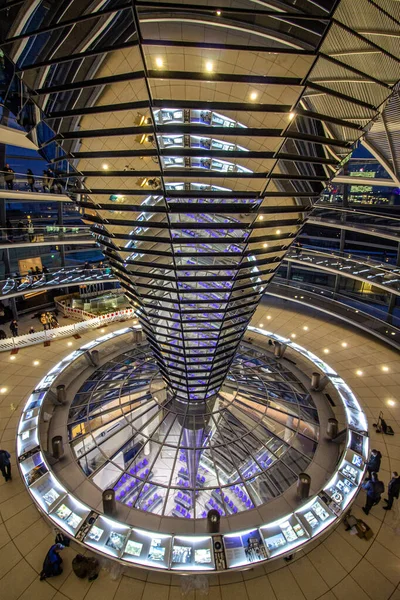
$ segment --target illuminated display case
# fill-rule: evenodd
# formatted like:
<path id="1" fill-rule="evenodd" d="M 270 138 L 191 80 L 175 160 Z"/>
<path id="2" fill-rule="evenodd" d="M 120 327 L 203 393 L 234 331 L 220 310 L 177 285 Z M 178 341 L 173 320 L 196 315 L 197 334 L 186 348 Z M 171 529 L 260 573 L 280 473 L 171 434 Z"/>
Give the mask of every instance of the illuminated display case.
<path id="1" fill-rule="evenodd" d="M 125 547 L 123 557 L 126 561 L 147 566 L 152 566 L 158 568 L 168 568 L 170 559 L 172 542 L 172 536 L 154 532 L 148 532 L 134 528 L 131 532 Z"/>
<path id="2" fill-rule="evenodd" d="M 84 521 L 90 513 L 90 508 L 78 501 L 72 496 L 69 494 L 61 500 L 52 510 L 49 516 L 61 527 L 62 527 L 71 535 L 75 535 Z"/>
<path id="3" fill-rule="evenodd" d="M 228 568 L 236 567 L 261 561 L 267 559 L 267 553 L 259 530 L 255 528 L 245 531 L 224 535 L 223 540 Z"/>
<path id="4" fill-rule="evenodd" d="M 295 514 L 310 537 L 314 537 L 325 529 L 336 519 L 336 515 L 332 512 L 321 498 L 317 496 L 308 502 L 295 512 Z"/>
<path id="5" fill-rule="evenodd" d="M 54 523 L 69 536 L 100 552 L 124 562 L 156 569 L 167 569 L 194 572 L 204 570 L 215 570 L 214 544 L 212 536 L 196 535 L 191 536 L 167 534 L 135 528 L 101 515 L 89 526 L 87 518 L 93 509 L 77 500 L 52 474 L 44 454 L 40 449 L 38 431 L 42 406 L 47 394 L 61 373 L 71 365 L 76 369 L 77 360 L 89 350 L 112 339 L 118 345 L 118 337 L 138 329 L 133 327 L 110 333 L 89 343 L 72 353 L 55 366 L 42 380 L 25 405 L 18 428 L 17 450 L 21 474 L 35 501 Z M 327 375 L 342 399 L 349 425 L 346 448 L 342 456 L 337 469 L 322 491 L 292 513 L 276 521 L 246 530 L 222 535 L 223 548 L 228 569 L 239 568 L 290 553 L 323 531 L 342 515 L 353 499 L 361 484 L 369 449 L 368 437 L 366 433 L 366 418 L 358 402 L 344 381 L 323 361 L 297 344 L 263 330 L 257 330 L 263 335 L 271 337 L 291 346 L 314 363 Z"/>
<path id="6" fill-rule="evenodd" d="M 171 569 L 180 570 L 213 570 L 215 566 L 211 536 L 175 536 L 173 542 L 171 558 Z"/>
<path id="7" fill-rule="evenodd" d="M 131 529 L 127 526 L 104 516 L 99 516 L 85 537 L 85 543 L 101 552 L 108 554 L 114 557 L 119 558 L 123 555 L 126 543 L 130 534 Z"/>
<path id="8" fill-rule="evenodd" d="M 260 530 L 267 551 L 268 557 L 275 557 L 279 555 L 293 550 L 298 546 L 306 541 L 309 537 L 308 531 L 294 514 L 289 515 L 289 516 L 267 525 L 261 527 Z"/>

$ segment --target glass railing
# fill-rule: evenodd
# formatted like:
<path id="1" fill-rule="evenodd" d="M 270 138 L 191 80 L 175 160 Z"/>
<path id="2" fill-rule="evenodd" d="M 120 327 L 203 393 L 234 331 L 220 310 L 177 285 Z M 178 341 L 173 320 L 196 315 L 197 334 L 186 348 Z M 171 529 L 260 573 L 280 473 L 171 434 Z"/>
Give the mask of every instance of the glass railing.
<path id="1" fill-rule="evenodd" d="M 70 193 L 77 188 L 77 178 L 75 175 L 67 176 L 53 173 L 40 175 L 14 172 L 11 165 L 9 170 L 3 168 L 0 172 L 0 189 L 4 190 L 26 192 L 46 193 L 53 194 L 65 194 Z"/>
<path id="2" fill-rule="evenodd" d="M 275 277 L 272 283 L 267 286 L 267 294 L 278 296 L 286 299 L 295 301 L 328 313 L 332 315 L 336 315 L 362 328 L 375 334 L 400 348 L 400 318 L 396 316 L 391 316 L 391 325 L 387 321 L 388 313 L 375 309 L 374 313 L 367 312 L 370 307 L 367 303 L 358 302 L 340 293 L 336 293 L 327 289 L 322 289 L 316 286 L 291 281 L 288 283 Z"/>
<path id="3" fill-rule="evenodd" d="M 4 298 L 8 296 L 30 292 L 51 287 L 61 287 L 75 285 L 87 282 L 116 281 L 116 278 L 109 267 L 97 268 L 93 268 L 90 266 L 85 266 L 46 270 L 46 272 L 34 272 L 21 276 L 17 274 L 11 275 L 5 280 L 0 281 L 0 297 Z"/>
<path id="4" fill-rule="evenodd" d="M 355 257 L 349 253 L 331 252 L 321 252 L 309 250 L 300 247 L 296 247 L 289 250 L 285 258 L 288 260 L 304 264 L 316 269 L 332 271 L 346 277 L 352 277 L 358 279 L 364 280 L 373 285 L 383 287 L 389 291 L 400 293 L 400 267 L 393 266 L 385 262 L 383 263 L 371 260 L 366 257 Z"/>
<path id="5" fill-rule="evenodd" d="M 90 227 L 70 226 L 67 225 L 63 226 L 54 225 L 44 226 L 34 226 L 30 232 L 26 222 L 19 221 L 9 223 L 12 227 L 0 229 L 0 244 L 10 246 L 23 243 L 37 243 L 50 242 L 59 243 L 63 242 L 72 244 L 80 241 L 84 242 L 89 241 L 95 243 L 95 236 L 91 232 Z"/>
<path id="6" fill-rule="evenodd" d="M 308 221 L 310 224 L 317 223 L 322 225 L 342 227 L 352 227 L 360 231 L 382 235 L 386 235 L 396 239 L 400 237 L 400 219 L 390 215 L 378 215 L 373 213 L 346 209 L 320 208 L 316 207 L 311 213 Z"/>

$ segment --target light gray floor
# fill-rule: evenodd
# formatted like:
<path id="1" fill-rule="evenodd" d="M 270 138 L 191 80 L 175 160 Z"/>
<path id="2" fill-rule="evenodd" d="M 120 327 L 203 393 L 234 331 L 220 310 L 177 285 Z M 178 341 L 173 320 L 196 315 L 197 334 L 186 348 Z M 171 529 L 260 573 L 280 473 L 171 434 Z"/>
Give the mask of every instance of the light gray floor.
<path id="1" fill-rule="evenodd" d="M 373 539 L 367 542 L 347 533 L 342 525 L 307 549 L 307 553 L 300 552 L 290 565 L 278 560 L 248 571 L 208 576 L 209 593 L 207 597 L 213 600 L 366 600 L 400 600 L 400 521 L 398 507 L 387 514 L 380 505 L 374 508 L 366 518 L 360 510 L 365 498 L 362 491 L 355 503 L 353 513 L 367 521 L 374 533 Z M 6 600 L 173 600 L 182 598 L 181 578 L 175 575 L 152 573 L 136 569 L 125 570 L 123 574 L 102 570 L 98 580 L 92 583 L 78 579 L 71 571 L 71 561 L 77 550 L 72 547 L 64 551 L 64 574 L 47 582 L 40 582 L 38 576 L 45 553 L 53 541 L 54 535 L 47 523 L 41 518 L 14 467 L 14 480 L 10 483 L 0 482 L 0 598 Z M 296 334 L 296 341 L 323 358 L 343 377 L 357 395 L 369 418 L 372 445 L 383 453 L 381 476 L 386 483 L 393 469 L 400 471 L 400 361 L 398 353 L 367 337 L 350 331 L 330 321 L 307 316 L 291 310 L 263 305 L 256 313 L 252 323 L 282 335 Z M 50 347 L 34 346 L 19 352 L 13 361 L 8 353 L 0 353 L 0 418 L 1 446 L 11 450 L 14 459 L 15 432 L 21 410 L 27 397 L 41 377 L 66 354 L 100 334 L 96 331 L 85 334 L 80 340 L 62 340 L 52 343 Z M 394 437 L 380 436 L 372 428 L 380 410 L 397 433 Z M 192 600 L 201 600 L 200 591 L 183 596 Z M 108 330 L 120 328 L 122 324 L 114 324 Z"/>

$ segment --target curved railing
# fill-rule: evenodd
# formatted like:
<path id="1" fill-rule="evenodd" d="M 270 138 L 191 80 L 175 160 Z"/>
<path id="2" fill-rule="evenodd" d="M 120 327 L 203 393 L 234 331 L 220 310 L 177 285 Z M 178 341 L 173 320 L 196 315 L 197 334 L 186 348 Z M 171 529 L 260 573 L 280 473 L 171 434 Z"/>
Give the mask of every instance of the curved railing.
<path id="1" fill-rule="evenodd" d="M 390 215 L 380 215 L 369 212 L 359 211 L 355 209 L 340 209 L 336 207 L 321 207 L 317 206 L 310 215 L 307 221 L 308 224 L 317 224 L 326 227 L 332 227 L 340 229 L 356 230 L 362 233 L 369 234 L 394 240 L 400 241 L 400 219 Z"/>
<path id="2" fill-rule="evenodd" d="M 312 268 L 330 272 L 361 281 L 365 281 L 373 285 L 400 296 L 400 267 L 392 266 L 389 264 L 371 260 L 366 257 L 361 257 L 347 253 L 315 251 L 299 247 L 294 247 L 284 256 L 287 261 L 299 264 L 303 264 Z"/>
<path id="3" fill-rule="evenodd" d="M 10 172 L 3 169 L 0 172 L 0 190 L 35 192 L 54 194 L 66 194 L 76 188 L 77 182 L 78 181 L 76 175 L 69 176 L 53 173 L 49 175 L 43 174 L 29 174 L 14 171 Z M 11 163 L 9 168 L 13 169 Z"/>
<path id="4" fill-rule="evenodd" d="M 91 243 L 95 244 L 96 240 L 89 227 L 73 226 L 61 226 L 57 225 L 45 226 L 34 226 L 33 231 L 30 233 L 26 224 L 22 226 L 21 222 L 14 221 L 11 228 L 6 228 L 0 229 L 0 247 L 4 248 L 8 248 L 24 246 L 29 246 L 32 244 L 45 245 L 58 244 L 71 245 L 80 243 L 85 244 Z"/>
<path id="5" fill-rule="evenodd" d="M 81 267 L 67 267 L 60 269 L 53 269 L 45 273 L 12 277 L 12 276 L 0 282 L 0 298 L 2 299 L 27 294 L 25 293 L 60 287 L 64 287 L 82 284 L 86 284 L 104 282 L 118 282 L 110 268 L 89 268 Z"/>
<path id="6" fill-rule="evenodd" d="M 272 296 L 295 302 L 325 313 L 338 318 L 371 334 L 381 339 L 400 350 L 400 330 L 398 324 L 396 318 L 394 326 L 376 316 L 371 315 L 365 312 L 366 305 L 340 293 L 336 293 L 327 289 L 322 289 L 317 286 L 297 283 L 293 282 L 288 283 L 276 277 L 273 282 L 268 286 L 265 296 Z M 387 316 L 384 312 L 381 317 Z"/>

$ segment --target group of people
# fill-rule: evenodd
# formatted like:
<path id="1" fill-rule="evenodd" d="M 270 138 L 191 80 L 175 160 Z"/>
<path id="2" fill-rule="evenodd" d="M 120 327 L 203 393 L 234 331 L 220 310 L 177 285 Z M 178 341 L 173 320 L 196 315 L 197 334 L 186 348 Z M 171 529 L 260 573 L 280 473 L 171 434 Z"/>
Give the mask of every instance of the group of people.
<path id="1" fill-rule="evenodd" d="M 363 484 L 363 488 L 366 492 L 366 501 L 365 505 L 362 509 L 365 514 L 368 515 L 372 507 L 381 501 L 381 497 L 385 490 L 384 483 L 379 478 L 378 474 L 380 470 L 382 456 L 381 452 L 372 448 L 370 457 L 366 465 L 367 469 L 367 476 Z M 393 471 L 388 486 L 388 497 L 384 499 L 386 506 L 381 507 L 385 510 L 391 510 L 395 498 L 399 499 L 400 489 L 400 477 L 396 471 Z"/>
<path id="2" fill-rule="evenodd" d="M 6 225 L 7 233 L 7 237 L 11 242 L 14 238 L 18 238 L 25 239 L 27 235 L 30 242 L 35 241 L 35 230 L 34 225 L 31 219 L 27 219 L 26 223 L 21 218 L 18 222 L 15 227 L 11 221 L 7 218 Z"/>
<path id="3" fill-rule="evenodd" d="M 30 191 L 37 192 L 42 188 L 42 191 L 46 193 L 55 193 L 62 194 L 64 191 L 64 183 L 59 174 L 53 172 L 52 168 L 50 168 L 43 170 L 43 175 L 39 178 L 39 182 L 37 182 L 34 174 L 31 169 L 27 169 L 26 177 L 27 179 L 27 185 Z M 14 190 L 15 172 L 8 163 L 3 168 L 3 175 L 7 190 Z M 35 187 L 36 182 L 39 183 L 39 187 Z"/>
<path id="4" fill-rule="evenodd" d="M 59 323 L 55 314 L 49 311 L 47 312 L 43 312 L 39 314 L 35 315 L 39 320 L 44 330 L 53 329 L 59 327 Z M 17 320 L 13 319 L 11 322 L 9 327 L 11 332 L 12 337 L 18 337 L 19 333 L 19 325 Z M 0 330 L 0 339 L 4 339 L 7 337 L 4 330 Z M 28 333 L 31 334 L 37 332 L 33 326 L 30 326 Z"/>

